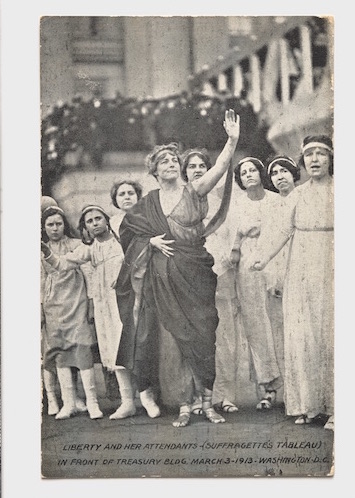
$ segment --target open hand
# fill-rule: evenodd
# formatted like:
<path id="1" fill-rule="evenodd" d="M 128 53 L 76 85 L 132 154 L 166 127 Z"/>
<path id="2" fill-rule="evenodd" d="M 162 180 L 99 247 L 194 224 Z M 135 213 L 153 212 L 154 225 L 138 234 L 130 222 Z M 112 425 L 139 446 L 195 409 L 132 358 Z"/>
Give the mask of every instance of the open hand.
<path id="1" fill-rule="evenodd" d="M 240 119 L 239 115 L 235 115 L 235 113 L 233 109 L 228 109 L 230 110 L 225 111 L 225 119 L 223 123 L 226 132 L 229 137 L 237 140 L 239 139 L 240 131 Z"/>
<path id="2" fill-rule="evenodd" d="M 164 240 L 164 238 L 166 234 L 164 232 L 164 234 L 157 236 L 153 237 L 150 239 L 150 243 L 152 246 L 160 251 L 167 257 L 173 256 L 174 252 L 174 250 L 171 246 L 171 244 L 175 242 L 174 240 Z"/>

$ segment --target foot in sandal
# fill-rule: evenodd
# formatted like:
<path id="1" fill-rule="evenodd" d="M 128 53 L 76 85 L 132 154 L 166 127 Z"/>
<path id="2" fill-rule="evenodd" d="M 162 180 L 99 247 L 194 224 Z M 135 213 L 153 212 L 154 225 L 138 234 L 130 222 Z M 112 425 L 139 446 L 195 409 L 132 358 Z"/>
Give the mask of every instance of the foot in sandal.
<path id="1" fill-rule="evenodd" d="M 201 397 L 197 397 L 193 402 L 191 406 L 191 413 L 197 415 L 201 415 L 203 414 L 202 405 L 202 399 Z"/>
<path id="2" fill-rule="evenodd" d="M 306 414 L 304 414 L 296 418 L 295 423 L 296 425 L 300 425 L 309 424 L 313 422 L 315 417 L 310 417 Z"/>
<path id="3" fill-rule="evenodd" d="M 190 417 L 191 413 L 190 408 L 188 405 L 184 405 L 180 407 L 179 417 L 175 420 L 174 420 L 172 425 L 175 427 L 184 427 L 188 425 L 190 421 Z"/>
<path id="4" fill-rule="evenodd" d="M 209 407 L 211 408 L 204 409 L 204 413 L 206 417 L 210 422 L 215 423 L 224 423 L 226 420 L 220 415 L 215 411 L 213 407 Z"/>
<path id="5" fill-rule="evenodd" d="M 333 430 L 334 432 L 334 416 L 330 416 L 327 421 L 325 425 L 324 424 L 324 429 Z"/>
<path id="6" fill-rule="evenodd" d="M 257 410 L 271 410 L 276 401 L 276 391 L 274 390 L 269 390 L 271 391 L 266 391 L 264 396 L 259 402 L 256 407 Z"/>
<path id="7" fill-rule="evenodd" d="M 220 404 L 219 406 L 222 411 L 226 413 L 231 413 L 236 412 L 238 411 L 238 407 L 233 403 L 228 400 L 229 399 L 224 399 Z"/>

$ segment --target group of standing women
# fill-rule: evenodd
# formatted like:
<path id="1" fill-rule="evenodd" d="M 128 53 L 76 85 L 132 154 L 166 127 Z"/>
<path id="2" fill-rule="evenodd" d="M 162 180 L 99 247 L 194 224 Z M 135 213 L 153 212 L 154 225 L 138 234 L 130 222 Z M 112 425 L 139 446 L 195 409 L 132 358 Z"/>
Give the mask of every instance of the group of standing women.
<path id="1" fill-rule="evenodd" d="M 309 180 L 292 190 L 284 207 L 279 230 L 260 247 L 252 259 L 251 268 L 261 272 L 289 241 L 287 268 L 284 280 L 283 292 L 284 348 L 285 363 L 284 384 L 284 399 L 287 415 L 296 416 L 295 424 L 311 424 L 320 413 L 329 416 L 325 427 L 332 429 L 334 422 L 334 295 L 334 266 L 333 245 L 334 241 L 333 204 L 334 197 L 333 184 L 333 150 L 331 138 L 325 136 L 308 136 L 303 140 L 301 164 L 305 167 Z"/>
<path id="2" fill-rule="evenodd" d="M 258 396 L 257 410 L 271 409 L 275 403 L 277 391 L 283 386 L 286 415 L 297 416 L 296 423 L 310 423 L 319 414 L 333 415 L 332 240 L 332 146 L 327 137 L 310 137 L 305 140 L 303 154 L 306 170 L 310 178 L 304 185 L 294 188 L 299 176 L 299 166 L 288 156 L 277 156 L 266 167 L 254 156 L 242 159 L 233 170 L 232 162 L 240 132 L 239 116 L 229 109 L 225 114 L 224 127 L 229 138 L 213 166 L 205 149 L 190 149 L 181 156 L 177 144 L 157 145 L 145 160 L 148 172 L 156 178 L 159 187 L 142 198 L 142 189 L 134 182 L 124 180 L 112 186 L 111 197 L 120 214 L 110 219 L 100 206 L 88 205 L 83 209 L 79 224 L 82 240 L 70 238 L 64 213 L 58 206 L 49 206 L 42 211 L 42 256 L 44 331 L 43 376 L 48 399 L 48 413 L 64 419 L 79 411 L 88 411 L 91 418 L 103 417 L 95 395 L 93 369 L 95 340 L 91 318 L 92 308 L 100 360 L 105 369 L 114 372 L 117 379 L 121 403 L 109 419 L 125 418 L 136 414 L 135 393 L 139 392 L 141 403 L 150 418 L 160 417 L 160 401 L 179 410 L 173 426 L 183 427 L 189 424 L 192 412 L 203 415 L 212 423 L 226 422 L 220 412 L 236 412 L 236 374 L 238 363 L 238 335 L 243 334 L 248 344 L 251 370 Z M 51 394 L 49 379 L 57 372 L 63 404 L 61 410 Z M 81 374 L 87 404 L 76 395 L 75 378 L 77 370 Z M 233 174 L 241 192 L 234 203 L 232 192 Z M 265 189 L 268 178 L 279 193 Z M 273 315 L 281 316 L 282 324 L 273 324 Z M 58 225 L 55 238 L 50 230 L 53 223 Z M 217 207 L 212 215 L 208 205 Z M 67 377 L 60 376 L 65 368 Z M 282 313 L 273 313 L 273 307 Z"/>

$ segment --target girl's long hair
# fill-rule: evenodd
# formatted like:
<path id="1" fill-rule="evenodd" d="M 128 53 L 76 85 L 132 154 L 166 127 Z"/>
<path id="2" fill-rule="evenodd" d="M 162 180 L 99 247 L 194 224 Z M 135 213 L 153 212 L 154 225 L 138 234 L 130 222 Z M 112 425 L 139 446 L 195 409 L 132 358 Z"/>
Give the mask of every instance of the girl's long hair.
<path id="1" fill-rule="evenodd" d="M 45 222 L 49 217 L 57 214 L 61 216 L 63 220 L 64 226 L 64 234 L 70 238 L 74 238 L 70 225 L 62 209 L 55 206 L 51 206 L 47 208 L 42 212 L 41 221 L 41 233 L 42 241 L 48 243 L 49 239 L 45 229 Z"/>
<path id="2" fill-rule="evenodd" d="M 88 210 L 85 210 L 87 206 L 84 207 L 82 215 L 80 217 L 78 225 L 78 230 L 79 230 L 82 242 L 86 245 L 93 245 L 94 239 L 89 233 L 85 225 L 85 215 L 92 210 L 96 210 L 100 211 L 105 218 L 107 222 L 108 229 L 114 236 L 118 243 L 120 243 L 120 240 L 112 229 L 110 223 L 110 217 L 101 207 L 92 205 L 92 209 Z"/>

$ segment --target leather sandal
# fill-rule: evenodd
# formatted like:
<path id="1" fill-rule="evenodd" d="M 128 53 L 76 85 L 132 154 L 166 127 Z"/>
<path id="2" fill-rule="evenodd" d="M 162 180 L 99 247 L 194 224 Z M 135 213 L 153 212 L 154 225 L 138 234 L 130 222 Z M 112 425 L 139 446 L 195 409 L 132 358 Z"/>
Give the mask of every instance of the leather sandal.
<path id="1" fill-rule="evenodd" d="M 209 407 L 211 408 L 204 409 L 204 412 L 206 419 L 213 423 L 224 423 L 225 421 L 225 419 L 215 411 L 213 407 Z"/>
<path id="2" fill-rule="evenodd" d="M 334 416 L 330 416 L 327 421 L 325 425 L 324 424 L 324 429 L 333 430 L 334 432 Z"/>
<path id="3" fill-rule="evenodd" d="M 191 413 L 195 415 L 201 415 L 203 414 L 202 405 L 202 401 L 201 399 L 197 399 L 192 403 L 191 408 Z"/>
<path id="4" fill-rule="evenodd" d="M 259 410 L 269 410 L 272 408 L 276 401 L 276 391 L 274 390 L 269 390 L 271 391 L 266 391 L 266 393 L 263 399 L 257 404 L 256 409 Z"/>
<path id="5" fill-rule="evenodd" d="M 257 404 L 256 409 L 259 410 L 269 410 L 273 407 L 268 399 L 263 399 Z"/>
<path id="6" fill-rule="evenodd" d="M 239 410 L 237 406 L 231 402 L 227 401 L 221 401 L 217 406 L 217 408 L 226 413 L 231 413 L 236 412 Z"/>
<path id="7" fill-rule="evenodd" d="M 190 417 L 191 413 L 188 407 L 185 406 L 180 408 L 180 412 L 178 417 L 177 419 L 173 421 L 172 425 L 175 427 L 185 427 L 189 424 L 190 420 Z"/>
<path id="8" fill-rule="evenodd" d="M 313 422 L 314 418 L 310 418 L 305 414 L 304 414 L 300 416 L 295 420 L 295 423 L 296 425 L 300 425 L 309 424 Z"/>

